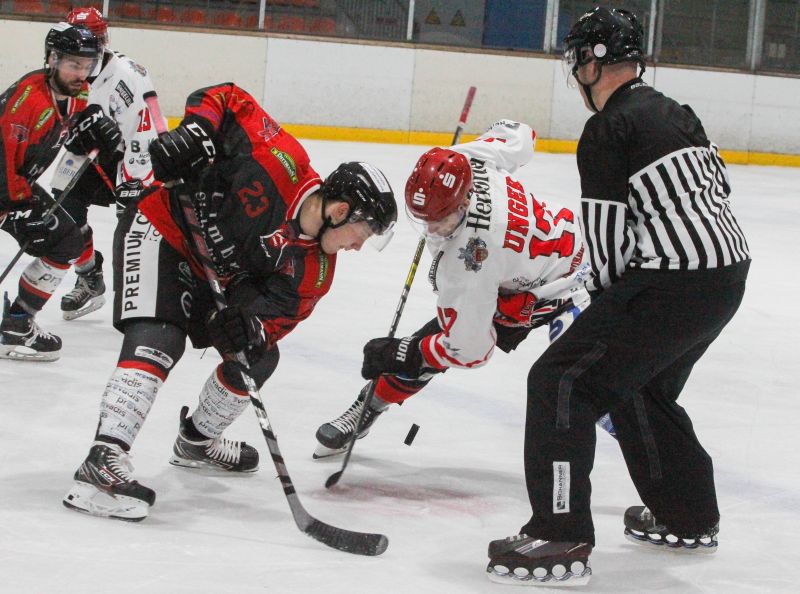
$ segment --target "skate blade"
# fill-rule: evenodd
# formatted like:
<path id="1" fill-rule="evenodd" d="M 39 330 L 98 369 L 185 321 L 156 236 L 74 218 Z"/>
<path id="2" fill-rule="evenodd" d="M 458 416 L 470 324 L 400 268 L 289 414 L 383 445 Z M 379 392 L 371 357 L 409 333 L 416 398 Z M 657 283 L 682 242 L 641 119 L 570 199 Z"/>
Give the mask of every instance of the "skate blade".
<path id="1" fill-rule="evenodd" d="M 131 497 L 119 495 L 114 496 L 98 489 L 93 485 L 77 481 L 62 501 L 64 507 L 98 517 L 106 517 L 125 521 L 136 522 L 140 521 L 147 517 L 150 506 L 144 501 Z"/>
<path id="2" fill-rule="evenodd" d="M 655 540 L 648 538 L 643 532 L 641 536 L 630 532 L 626 529 L 624 536 L 628 540 L 633 543 L 640 545 L 646 550 L 657 552 L 668 552 L 676 554 L 691 555 L 704 555 L 716 553 L 718 549 L 717 541 L 713 541 L 714 544 L 705 544 L 699 543 L 693 547 L 687 546 L 683 544 L 675 544 L 669 543 L 663 540 Z"/>
<path id="3" fill-rule="evenodd" d="M 315 460 L 328 458 L 336 456 L 344 453 L 347 451 L 347 447 L 344 447 L 336 449 L 329 448 L 323 445 L 318 443 L 312 457 Z"/>
<path id="4" fill-rule="evenodd" d="M 200 474 L 215 476 L 236 476 L 240 475 L 245 476 L 251 475 L 259 470 L 259 465 L 250 470 L 237 470 L 226 468 L 222 466 L 208 462 L 188 459 L 173 455 L 168 462 L 172 465 L 196 471 Z"/>
<path id="5" fill-rule="evenodd" d="M 106 301 L 104 295 L 100 295 L 91 299 L 82 307 L 76 310 L 66 311 L 68 310 L 62 310 L 62 316 L 64 320 L 70 321 L 86 315 L 99 309 L 104 305 Z"/>
<path id="6" fill-rule="evenodd" d="M 487 576 L 490 581 L 501 584 L 527 586 L 556 587 L 565 587 L 582 586 L 588 584 L 592 574 L 591 566 L 588 563 L 584 566 L 582 565 L 576 569 L 579 573 L 566 572 L 563 576 L 557 577 L 547 572 L 543 577 L 537 577 L 523 569 L 524 575 L 520 575 L 500 565 L 493 566 L 489 565 L 487 568 Z"/>
<path id="7" fill-rule="evenodd" d="M 60 350 L 56 351 L 40 352 L 22 345 L 6 345 L 0 344 L 0 359 L 5 359 L 21 361 L 36 362 L 51 362 L 60 359 Z"/>

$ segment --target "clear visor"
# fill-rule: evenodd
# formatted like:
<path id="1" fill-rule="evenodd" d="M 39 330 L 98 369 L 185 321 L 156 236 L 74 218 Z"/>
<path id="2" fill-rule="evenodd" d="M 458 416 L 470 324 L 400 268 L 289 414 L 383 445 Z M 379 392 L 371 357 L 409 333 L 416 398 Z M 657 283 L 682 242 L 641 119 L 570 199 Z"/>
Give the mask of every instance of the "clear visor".
<path id="1" fill-rule="evenodd" d="M 567 82 L 567 86 L 575 89 L 578 85 L 576 74 L 577 68 L 590 62 L 594 57 L 591 47 L 587 46 L 576 46 L 568 47 L 564 52 L 562 56 L 562 68 Z"/>
<path id="2" fill-rule="evenodd" d="M 461 204 L 457 210 L 449 214 L 443 218 L 435 221 L 418 219 L 406 206 L 406 213 L 410 221 L 412 226 L 418 233 L 434 243 L 451 239 L 457 235 L 461 228 L 466 216 L 467 208 L 467 204 Z"/>
<path id="3" fill-rule="evenodd" d="M 51 55 L 54 57 L 52 64 L 52 68 L 56 69 L 64 76 L 78 76 L 87 77 L 94 73 L 100 62 L 99 57 L 92 58 L 65 54 L 61 55 L 55 52 Z"/>
<path id="4" fill-rule="evenodd" d="M 383 250 L 393 237 L 395 223 L 393 222 L 385 229 L 373 219 L 362 217 L 357 213 L 348 218 L 347 223 L 351 225 L 361 243 L 368 245 L 377 251 Z"/>

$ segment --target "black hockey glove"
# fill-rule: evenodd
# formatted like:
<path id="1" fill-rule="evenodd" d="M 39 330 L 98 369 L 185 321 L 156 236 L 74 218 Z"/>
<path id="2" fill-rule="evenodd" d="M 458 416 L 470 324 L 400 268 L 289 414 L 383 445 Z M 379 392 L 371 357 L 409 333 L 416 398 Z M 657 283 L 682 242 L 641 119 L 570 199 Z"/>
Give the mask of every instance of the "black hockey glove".
<path id="1" fill-rule="evenodd" d="M 47 238 L 56 219 L 51 215 L 46 215 L 47 207 L 42 198 L 34 196 L 21 207 L 9 212 L 7 216 L 8 223 L 13 226 L 14 232 L 18 235 L 21 242 L 27 241 L 26 252 L 30 255 L 37 257 L 43 256 L 46 249 Z"/>
<path id="2" fill-rule="evenodd" d="M 118 147 L 122 139 L 122 134 L 116 122 L 105 115 L 100 107 L 96 105 L 89 105 L 86 109 L 78 114 L 70 127 L 69 135 L 64 146 L 75 155 L 85 155 L 97 147 L 103 155 L 111 155 Z"/>
<path id="3" fill-rule="evenodd" d="M 141 180 L 134 179 L 129 181 L 124 182 L 116 187 L 114 193 L 116 205 L 116 214 L 118 218 L 123 214 L 129 204 L 138 204 L 145 190 L 145 187 Z"/>
<path id="4" fill-rule="evenodd" d="M 150 144 L 149 150 L 155 179 L 166 182 L 182 178 L 187 179 L 204 168 L 211 163 L 216 154 L 214 143 L 201 124 L 196 121 L 185 122 L 171 131 L 162 134 Z"/>
<path id="5" fill-rule="evenodd" d="M 243 351 L 248 358 L 252 351 L 259 353 L 267 346 L 267 341 L 262 323 L 258 317 L 252 314 L 247 314 L 238 306 L 233 305 L 220 310 L 213 311 L 209 316 L 207 322 L 207 327 L 212 344 L 222 355 L 234 355 Z"/>
<path id="6" fill-rule="evenodd" d="M 381 374 L 401 375 L 410 379 L 415 379 L 434 369 L 426 366 L 419 344 L 422 337 L 414 335 L 400 339 L 386 337 L 373 339 L 366 343 L 363 350 L 364 356 L 361 373 L 364 379 L 377 379 Z"/>

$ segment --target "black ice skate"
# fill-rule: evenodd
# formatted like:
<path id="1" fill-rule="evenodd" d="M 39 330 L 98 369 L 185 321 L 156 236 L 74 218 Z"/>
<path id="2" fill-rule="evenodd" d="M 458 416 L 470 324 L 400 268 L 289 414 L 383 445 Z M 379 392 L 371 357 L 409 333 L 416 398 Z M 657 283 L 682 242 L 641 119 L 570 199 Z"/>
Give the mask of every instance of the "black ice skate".
<path id="1" fill-rule="evenodd" d="M 715 553 L 718 546 L 717 536 L 719 529 L 719 524 L 701 534 L 677 536 L 671 533 L 665 525 L 659 523 L 648 508 L 643 506 L 632 506 L 627 509 L 624 516 L 625 529 L 624 533 L 627 539 L 636 543 L 645 544 L 671 551 L 700 553 Z"/>
<path id="2" fill-rule="evenodd" d="M 128 521 L 141 521 L 147 516 L 149 509 L 155 502 L 155 492 L 131 479 L 132 466 L 128 455 L 120 446 L 103 442 L 94 442 L 86 459 L 74 475 L 75 484 L 63 499 L 63 503 L 67 508 L 101 517 L 108 517 Z"/>
<path id="3" fill-rule="evenodd" d="M 187 419 L 188 407 L 181 408 L 179 434 L 173 447 L 173 455 L 169 461 L 172 465 L 196 469 L 202 469 L 221 470 L 230 472 L 251 473 L 258 470 L 259 462 L 259 454 L 255 448 L 243 442 L 229 440 L 221 436 L 217 438 L 194 439 L 189 437 L 187 432 L 189 420 Z"/>
<path id="4" fill-rule="evenodd" d="M 0 325 L 0 358 L 26 361 L 49 362 L 59 359 L 62 342 L 59 337 L 41 330 L 32 316 L 26 313 L 20 314 L 10 314 L 10 304 L 7 294 L 4 297 L 4 305 L 2 321 Z"/>
<path id="5" fill-rule="evenodd" d="M 335 419 L 320 426 L 317 431 L 316 436 L 318 443 L 316 450 L 313 455 L 314 460 L 332 456 L 345 452 L 355 431 L 359 416 L 363 407 L 364 401 L 371 385 L 369 382 L 361 390 L 356 400 L 344 413 Z M 358 439 L 365 437 L 379 415 L 388 408 L 388 404 L 384 402 L 374 395 L 363 419 L 361 430 L 358 435 Z"/>
<path id="6" fill-rule="evenodd" d="M 577 542 L 558 542 L 535 539 L 523 533 L 503 539 L 492 541 L 488 550 L 490 559 L 487 569 L 487 576 L 492 582 L 517 585 L 544 586 L 550 587 L 584 585 L 588 583 L 592 573 L 588 560 L 593 545 Z"/>
<path id="7" fill-rule="evenodd" d="M 77 280 L 74 288 L 68 293 L 62 297 L 61 304 L 62 315 L 64 320 L 72 320 L 97 310 L 105 304 L 104 294 L 106 290 L 102 272 L 103 256 L 99 251 L 95 251 L 95 266 L 90 270 L 83 273 L 77 273 Z"/>

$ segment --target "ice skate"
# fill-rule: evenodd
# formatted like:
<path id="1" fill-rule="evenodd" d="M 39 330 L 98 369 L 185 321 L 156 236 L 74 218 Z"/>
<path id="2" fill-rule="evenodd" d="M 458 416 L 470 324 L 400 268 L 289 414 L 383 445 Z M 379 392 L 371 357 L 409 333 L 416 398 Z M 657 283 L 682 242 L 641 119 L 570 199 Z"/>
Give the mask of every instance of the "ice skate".
<path id="1" fill-rule="evenodd" d="M 520 534 L 503 539 L 490 542 L 488 551 L 490 559 L 487 569 L 487 576 L 493 582 L 506 584 L 551 587 L 584 585 L 588 583 L 592 573 L 588 560 L 593 545 L 577 542 L 558 542 L 536 539 L 525 534 Z"/>
<path id="2" fill-rule="evenodd" d="M 26 313 L 13 315 L 10 311 L 11 304 L 6 293 L 4 297 L 4 305 L 2 321 L 0 325 L 0 358 L 24 361 L 45 362 L 55 361 L 59 359 L 62 342 L 58 336 L 43 331 L 36 323 L 34 317 Z"/>
<path id="3" fill-rule="evenodd" d="M 64 320 L 73 320 L 97 310 L 105 304 L 104 294 L 106 290 L 102 271 L 103 257 L 99 251 L 95 251 L 95 266 L 87 272 L 77 274 L 77 280 L 74 288 L 68 293 L 62 297 L 61 304 L 62 315 Z"/>
<path id="4" fill-rule="evenodd" d="M 201 469 L 241 473 L 251 473 L 258 470 L 259 462 L 259 454 L 255 448 L 243 442 L 229 440 L 221 436 L 217 438 L 195 439 L 190 438 L 187 433 L 189 420 L 187 419 L 188 407 L 181 408 L 179 434 L 173 447 L 173 454 L 169 462 L 173 465 L 195 469 Z"/>
<path id="5" fill-rule="evenodd" d="M 344 413 L 335 419 L 320 426 L 317 431 L 316 436 L 318 444 L 313 456 L 315 460 L 340 454 L 346 451 L 353 434 L 367 394 L 371 385 L 369 382 L 361 390 L 356 400 Z M 374 396 L 364 417 L 358 439 L 365 437 L 379 415 L 387 409 L 389 405 Z"/>
<path id="6" fill-rule="evenodd" d="M 704 533 L 690 536 L 677 536 L 671 533 L 665 525 L 659 523 L 648 508 L 643 506 L 632 506 L 627 509 L 624 516 L 625 529 L 624 534 L 627 539 L 633 542 L 676 552 L 707 553 L 713 553 L 717 551 L 718 545 L 717 536 L 719 529 L 718 524 Z"/>
<path id="7" fill-rule="evenodd" d="M 86 459 L 75 473 L 74 477 L 75 483 L 62 501 L 67 508 L 101 517 L 106 517 L 128 521 L 140 521 L 147 517 L 149 509 L 155 502 L 155 492 L 131 479 L 132 466 L 128 455 L 120 446 L 103 442 L 95 442 Z"/>

